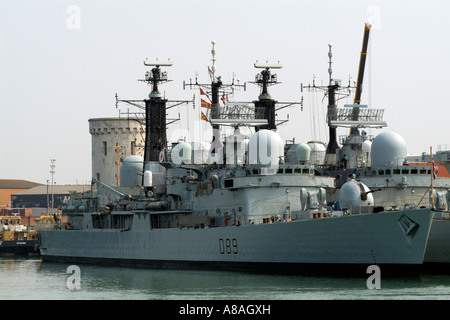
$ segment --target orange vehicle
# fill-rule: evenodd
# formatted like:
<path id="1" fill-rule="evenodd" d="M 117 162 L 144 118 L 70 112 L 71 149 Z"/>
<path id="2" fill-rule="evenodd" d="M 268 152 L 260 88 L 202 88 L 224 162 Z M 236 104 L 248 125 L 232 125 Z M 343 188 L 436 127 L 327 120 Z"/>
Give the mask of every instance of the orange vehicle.
<path id="1" fill-rule="evenodd" d="M 38 236 L 37 231 L 33 229 L 31 230 L 21 223 L 21 218 L 18 216 L 0 216 L 0 255 L 39 255 Z"/>

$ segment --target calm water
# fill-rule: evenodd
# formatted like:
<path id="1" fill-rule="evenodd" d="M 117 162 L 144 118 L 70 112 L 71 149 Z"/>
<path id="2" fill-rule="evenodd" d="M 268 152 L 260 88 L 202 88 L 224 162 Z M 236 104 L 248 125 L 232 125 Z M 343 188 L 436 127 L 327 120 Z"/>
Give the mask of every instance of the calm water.
<path id="1" fill-rule="evenodd" d="M 412 278 L 381 278 L 381 289 L 367 289 L 366 279 L 272 275 L 232 272 L 163 270 L 140 269 L 86 265 L 80 265 L 80 289 L 69 289 L 67 282 L 72 273 L 67 273 L 68 264 L 47 262 L 42 262 L 39 257 L 28 258 L 8 257 L 0 257 L 0 300 L 20 299 L 59 300 L 87 299 L 92 300 L 123 300 L 127 299 L 140 300 L 189 300 L 193 299 L 212 300 L 307 300 L 325 299 L 402 300 L 424 299 L 443 300 L 450 299 L 450 275 L 427 274 Z"/>

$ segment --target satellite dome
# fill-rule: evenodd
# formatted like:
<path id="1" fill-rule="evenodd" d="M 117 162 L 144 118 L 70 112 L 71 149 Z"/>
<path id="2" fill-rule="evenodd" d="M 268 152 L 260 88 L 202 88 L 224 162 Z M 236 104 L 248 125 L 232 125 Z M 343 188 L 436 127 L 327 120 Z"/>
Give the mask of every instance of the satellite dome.
<path id="1" fill-rule="evenodd" d="M 298 164 L 300 162 L 306 162 L 310 160 L 311 148 L 308 144 L 304 143 L 299 143 L 301 144 L 296 144 L 291 146 L 288 151 L 286 156 L 287 156 L 289 162 Z"/>
<path id="2" fill-rule="evenodd" d="M 128 157 L 124 159 L 120 167 L 120 186 L 125 187 L 130 187 L 139 186 L 142 184 L 143 156 L 134 155 Z"/>
<path id="3" fill-rule="evenodd" d="M 260 130 L 251 136 L 248 145 L 248 150 L 249 164 L 257 164 L 271 166 L 278 166 L 280 157 L 284 156 L 284 144 L 282 139 L 276 132 L 269 130 Z"/>
<path id="4" fill-rule="evenodd" d="M 326 147 L 324 143 L 320 141 L 310 141 L 306 144 L 308 144 L 311 150 L 310 155 L 310 159 L 312 164 L 316 165 L 320 165 L 324 163 L 325 159 L 326 149 Z"/>
<path id="5" fill-rule="evenodd" d="M 376 136 L 372 143 L 371 152 L 371 160 L 372 166 L 397 165 L 402 165 L 406 157 L 407 153 L 407 148 L 405 140 L 399 134 L 389 131 L 384 132 Z"/>

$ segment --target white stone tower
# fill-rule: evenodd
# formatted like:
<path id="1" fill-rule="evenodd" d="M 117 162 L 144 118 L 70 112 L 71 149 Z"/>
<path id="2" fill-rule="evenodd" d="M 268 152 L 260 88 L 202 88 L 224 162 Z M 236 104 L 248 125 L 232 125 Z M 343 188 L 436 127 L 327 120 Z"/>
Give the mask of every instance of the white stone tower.
<path id="1" fill-rule="evenodd" d="M 120 179 L 119 171 L 121 160 L 133 155 L 143 156 L 144 150 L 145 126 L 145 120 L 142 118 L 137 119 L 127 118 L 95 118 L 89 120 L 89 131 L 92 136 L 92 177 L 108 185 L 113 186 L 119 185 Z"/>

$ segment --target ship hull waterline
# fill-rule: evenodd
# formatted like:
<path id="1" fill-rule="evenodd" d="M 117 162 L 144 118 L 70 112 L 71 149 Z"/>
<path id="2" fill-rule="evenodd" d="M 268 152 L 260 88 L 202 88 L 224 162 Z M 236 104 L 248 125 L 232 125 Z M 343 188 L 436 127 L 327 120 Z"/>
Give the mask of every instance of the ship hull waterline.
<path id="1" fill-rule="evenodd" d="M 39 232 L 41 257 L 45 261 L 55 261 L 75 263 L 88 263 L 140 267 L 180 269 L 203 269 L 305 274 L 330 274 L 352 276 L 367 276 L 367 266 L 378 265 L 383 275 L 417 275 L 421 269 L 431 225 L 433 213 L 430 209 L 411 209 L 411 210 L 344 216 L 342 217 L 238 226 L 192 229 L 173 228 L 142 231 L 107 229 L 73 230 L 47 230 Z"/>

